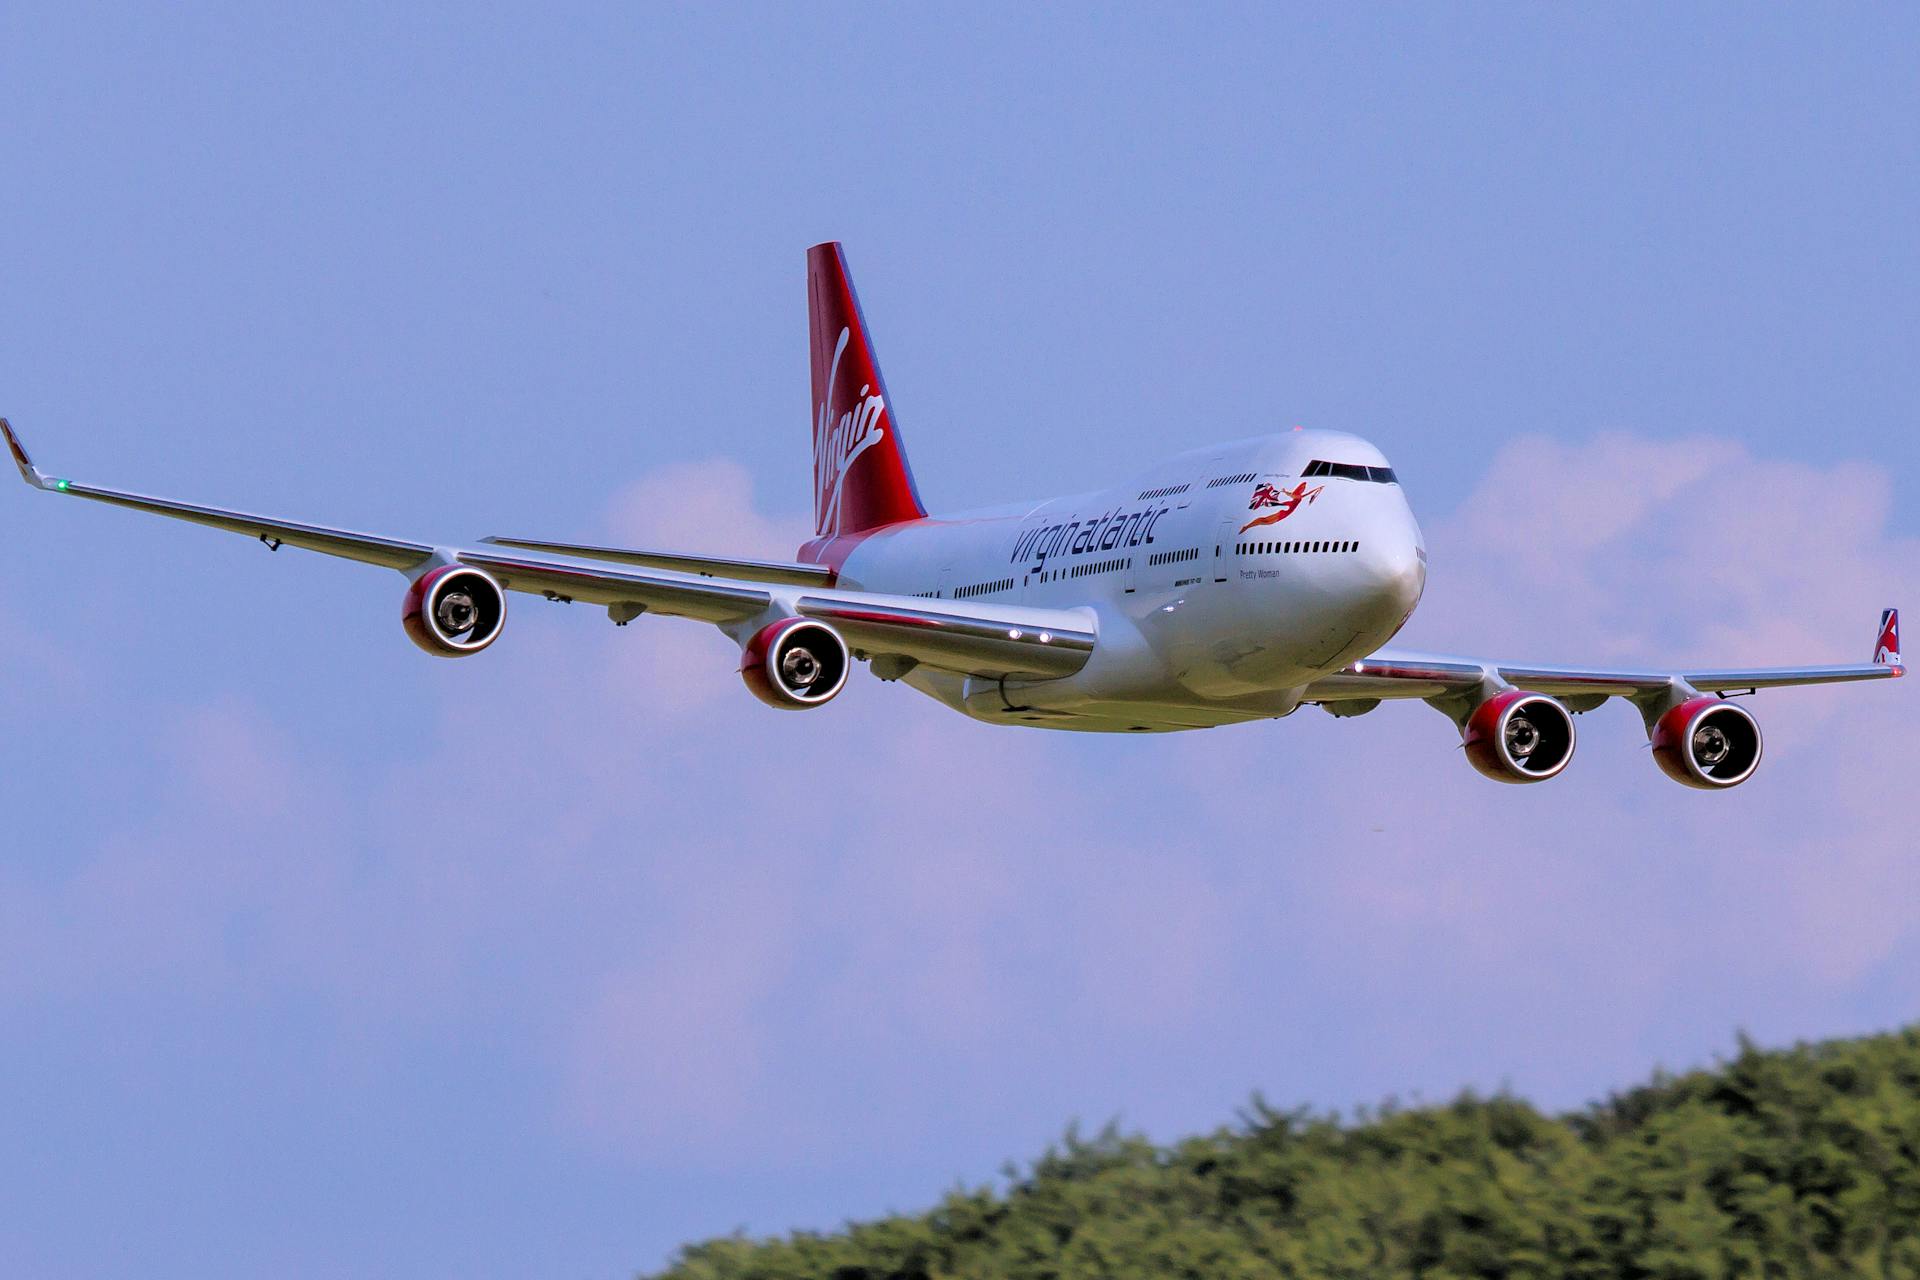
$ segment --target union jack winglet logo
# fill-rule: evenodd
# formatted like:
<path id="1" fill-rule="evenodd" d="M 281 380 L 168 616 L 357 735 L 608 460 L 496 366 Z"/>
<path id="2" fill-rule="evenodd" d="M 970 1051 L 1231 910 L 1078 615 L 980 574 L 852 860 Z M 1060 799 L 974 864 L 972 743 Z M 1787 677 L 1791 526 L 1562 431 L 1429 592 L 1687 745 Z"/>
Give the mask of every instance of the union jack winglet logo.
<path id="1" fill-rule="evenodd" d="M 1273 509 L 1269 514 L 1251 520 L 1238 531 L 1244 533 L 1253 528 L 1277 523 L 1286 519 L 1303 505 L 1310 505 L 1322 491 L 1323 486 L 1308 487 L 1304 480 L 1289 490 L 1283 490 L 1271 483 L 1262 483 L 1256 486 L 1248 510 Z"/>
<path id="2" fill-rule="evenodd" d="M 1874 659 L 1876 664 L 1902 666 L 1899 637 L 1899 621 L 1897 608 L 1884 611 Z"/>

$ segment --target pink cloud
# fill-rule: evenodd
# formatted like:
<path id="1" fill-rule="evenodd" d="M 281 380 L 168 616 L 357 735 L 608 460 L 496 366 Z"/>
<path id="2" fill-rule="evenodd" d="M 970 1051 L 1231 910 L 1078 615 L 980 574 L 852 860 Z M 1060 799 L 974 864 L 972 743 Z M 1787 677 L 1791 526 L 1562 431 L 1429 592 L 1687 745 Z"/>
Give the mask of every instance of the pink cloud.
<path id="1" fill-rule="evenodd" d="M 713 458 L 664 466 L 622 489 L 610 503 L 607 523 L 612 535 L 626 545 L 787 560 L 811 534 L 806 517 L 797 510 L 765 513 L 755 504 L 752 477 L 738 461 L 725 458 Z"/>

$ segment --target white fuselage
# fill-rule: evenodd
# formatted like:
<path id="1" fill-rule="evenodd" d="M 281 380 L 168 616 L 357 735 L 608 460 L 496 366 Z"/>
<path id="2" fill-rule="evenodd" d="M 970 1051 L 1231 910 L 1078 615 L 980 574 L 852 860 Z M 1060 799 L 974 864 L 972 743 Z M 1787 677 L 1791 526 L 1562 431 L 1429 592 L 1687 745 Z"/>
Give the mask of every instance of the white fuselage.
<path id="1" fill-rule="evenodd" d="M 905 674 L 906 682 L 976 719 L 1082 730 L 1172 730 L 1286 715 L 1299 706 L 1305 686 L 1386 644 L 1411 614 L 1425 585 L 1426 555 L 1418 526 L 1380 451 L 1356 436 L 1326 431 L 1296 431 L 1230 443 L 1170 458 L 1117 488 L 912 522 L 880 530 L 854 549 L 839 572 L 841 586 L 861 590 L 1087 611 L 1101 639 L 1087 667 L 1069 678 L 1018 683 L 982 680 L 922 669 Z M 1314 463 L 1335 464 L 1349 474 L 1309 474 Z"/>

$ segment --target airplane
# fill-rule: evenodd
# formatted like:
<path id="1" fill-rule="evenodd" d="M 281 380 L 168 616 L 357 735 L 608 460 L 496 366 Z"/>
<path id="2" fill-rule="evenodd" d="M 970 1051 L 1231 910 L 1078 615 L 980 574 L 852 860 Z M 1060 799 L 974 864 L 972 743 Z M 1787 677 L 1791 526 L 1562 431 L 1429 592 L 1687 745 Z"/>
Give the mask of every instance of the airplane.
<path id="1" fill-rule="evenodd" d="M 1752 776 L 1763 750 L 1758 721 L 1731 698 L 1763 689 L 1902 676 L 1897 610 L 1884 611 L 1873 662 L 1858 665 L 1688 670 L 1610 670 L 1416 654 L 1386 647 L 1416 609 L 1426 584 L 1427 548 L 1391 463 L 1374 445 L 1351 433 L 1298 429 L 1194 449 L 1149 465 L 1116 487 L 935 517 L 922 502 L 840 244 L 830 241 L 808 250 L 815 529 L 790 563 L 496 536 L 465 546 L 377 536 L 52 479 L 35 467 L 9 422 L 0 423 L 21 476 L 38 489 L 139 510 L 396 570 L 408 579 L 401 612 L 405 632 L 427 653 L 454 658 L 480 653 L 501 636 L 509 591 L 603 607 L 617 626 L 653 614 L 714 623 L 741 648 L 740 674 L 751 692 L 776 709 L 818 709 L 841 692 L 856 661 L 981 722 L 1085 731 L 1162 733 L 1284 717 L 1309 704 L 1341 718 L 1366 714 L 1388 699 L 1422 699 L 1454 722 L 1472 767 L 1502 783 L 1540 783 L 1563 772 L 1576 750 L 1575 716 L 1618 696 L 1639 709 L 1658 766 L 1677 782 L 1707 790 L 1731 788 Z"/>

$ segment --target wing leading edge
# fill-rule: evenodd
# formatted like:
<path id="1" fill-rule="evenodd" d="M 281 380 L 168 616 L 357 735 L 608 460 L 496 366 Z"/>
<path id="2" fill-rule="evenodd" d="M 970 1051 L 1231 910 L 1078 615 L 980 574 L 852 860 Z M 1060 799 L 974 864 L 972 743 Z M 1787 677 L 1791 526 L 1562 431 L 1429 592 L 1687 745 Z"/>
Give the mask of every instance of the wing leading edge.
<path id="1" fill-rule="evenodd" d="M 432 556 L 433 546 L 170 500 L 48 477 L 35 467 L 8 421 L 0 418 L 0 428 L 16 464 L 26 482 L 39 489 L 161 515 L 255 537 L 273 548 L 289 545 L 402 571 L 422 564 Z"/>
<path id="2" fill-rule="evenodd" d="M 582 602 L 605 606 L 621 622 L 649 612 L 706 621 L 731 630 L 786 616 L 807 616 L 834 626 L 860 656 L 900 655 L 939 669 L 985 677 L 1053 678 L 1072 674 L 1086 664 L 1098 639 L 1091 611 L 1006 606 L 842 590 L 832 586 L 832 572 L 819 567 L 496 539 L 471 548 L 410 541 L 131 493 L 48 476 L 36 467 L 8 421 L 0 418 L 0 431 L 24 480 L 33 487 L 243 534 L 271 547 L 292 546 L 395 570 L 413 579 L 440 565 L 460 564 L 485 571 L 509 590 L 567 603 Z M 632 567 L 615 568 L 555 556 L 626 560 Z M 506 554 L 503 547 L 523 547 L 555 554 Z"/>
<path id="3" fill-rule="evenodd" d="M 553 555 L 626 564 L 713 577 L 721 577 L 813 587 L 832 587 L 835 581 L 834 570 L 824 565 L 789 562 L 731 559 L 652 550 L 641 550 L 492 536 L 480 539 L 481 543 Z"/>
<path id="4" fill-rule="evenodd" d="M 1897 642 L 1897 610 L 1888 610 L 1882 615 L 1881 640 L 1874 662 L 1852 665 L 1735 668 L 1659 671 L 1525 665 L 1382 650 L 1308 686 L 1305 700 L 1317 702 L 1403 698 L 1444 698 L 1483 689 L 1516 688 L 1593 706 L 1615 695 L 1630 700 L 1657 697 L 1679 687 L 1726 696 L 1772 688 L 1841 683 L 1900 677 L 1904 673 Z M 1885 640 L 1890 631 L 1894 638 L 1890 649 Z"/>

